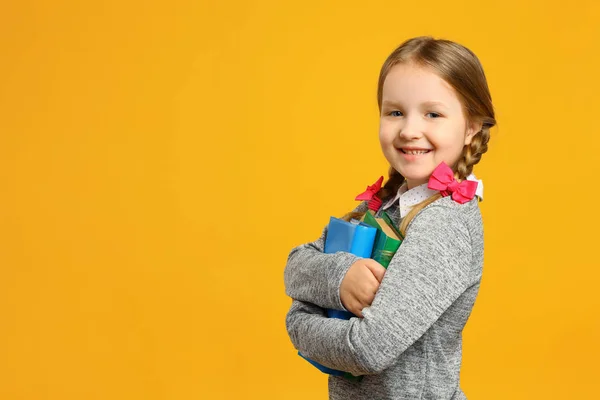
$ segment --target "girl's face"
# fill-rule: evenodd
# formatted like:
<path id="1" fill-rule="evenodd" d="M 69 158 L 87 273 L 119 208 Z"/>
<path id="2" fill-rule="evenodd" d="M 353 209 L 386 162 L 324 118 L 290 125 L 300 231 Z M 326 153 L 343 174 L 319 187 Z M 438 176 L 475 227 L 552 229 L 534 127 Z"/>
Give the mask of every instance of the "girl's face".
<path id="1" fill-rule="evenodd" d="M 408 63 L 395 65 L 386 76 L 383 87 L 379 137 L 383 152 L 390 165 L 406 178 L 409 190 L 428 181 L 431 173 L 442 161 L 452 167 L 462 154 L 463 147 L 471 142 L 472 137 L 481 129 L 481 124 L 468 124 L 459 99 L 452 88 L 444 80 L 427 68 Z"/>

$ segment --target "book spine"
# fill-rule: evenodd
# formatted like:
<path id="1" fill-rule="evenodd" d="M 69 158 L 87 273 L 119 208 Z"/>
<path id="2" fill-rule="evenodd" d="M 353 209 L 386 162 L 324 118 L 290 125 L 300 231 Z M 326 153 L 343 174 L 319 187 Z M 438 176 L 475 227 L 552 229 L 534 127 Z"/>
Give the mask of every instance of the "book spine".
<path id="1" fill-rule="evenodd" d="M 383 249 L 375 249 L 373 255 L 373 259 L 378 262 L 384 267 L 387 269 L 395 253 L 391 251 Z"/>
<path id="2" fill-rule="evenodd" d="M 365 224 L 361 224 L 356 227 L 354 234 L 350 251 L 350 253 L 363 258 L 370 258 L 372 253 L 374 243 L 377 231 L 376 229 L 372 227 Z"/>

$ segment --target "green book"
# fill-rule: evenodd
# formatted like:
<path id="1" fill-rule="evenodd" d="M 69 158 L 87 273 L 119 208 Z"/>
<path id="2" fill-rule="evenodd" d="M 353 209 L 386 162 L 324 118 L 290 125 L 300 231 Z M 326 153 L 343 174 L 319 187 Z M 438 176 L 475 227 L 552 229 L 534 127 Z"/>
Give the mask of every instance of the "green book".
<path id="1" fill-rule="evenodd" d="M 378 262 L 383 266 L 387 268 L 392 258 L 402 242 L 401 236 L 394 226 L 391 220 L 387 214 L 383 213 L 384 217 L 375 217 L 373 213 L 369 210 L 364 215 L 363 222 L 377 229 L 371 258 Z"/>
<path id="2" fill-rule="evenodd" d="M 382 219 L 389 225 L 401 242 L 403 241 L 404 237 L 401 233 L 398 226 L 396 225 L 385 211 L 382 211 Z"/>

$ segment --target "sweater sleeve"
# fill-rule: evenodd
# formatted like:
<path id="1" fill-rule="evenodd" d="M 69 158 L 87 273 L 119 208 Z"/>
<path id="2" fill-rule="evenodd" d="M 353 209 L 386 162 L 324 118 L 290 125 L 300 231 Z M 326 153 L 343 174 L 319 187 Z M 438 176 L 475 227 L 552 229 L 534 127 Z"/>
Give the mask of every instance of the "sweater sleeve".
<path id="1" fill-rule="evenodd" d="M 295 247 L 289 254 L 284 271 L 285 294 L 294 299 L 312 303 L 324 308 L 345 310 L 340 300 L 339 289 L 344 276 L 352 264 L 361 258 L 350 253 L 340 252 L 329 254 L 324 253 L 324 246 L 327 229 L 327 225 L 323 230 L 320 238 L 315 241 Z M 363 212 L 367 210 L 367 202 L 362 202 L 352 211 Z"/>
<path id="2" fill-rule="evenodd" d="M 328 367 L 350 372 L 356 375 L 377 374 L 393 365 L 403 352 L 422 336 L 462 293 L 476 281 L 472 276 L 471 269 L 472 247 L 468 229 L 458 213 L 453 213 L 451 208 L 435 205 L 423 209 L 410 223 L 406 238 L 392 259 L 371 306 L 363 309 L 363 318 L 352 318 L 348 320 L 326 318 L 322 311 L 310 304 L 299 301 L 293 302 L 286 319 L 287 330 L 293 344 L 304 355 Z"/>

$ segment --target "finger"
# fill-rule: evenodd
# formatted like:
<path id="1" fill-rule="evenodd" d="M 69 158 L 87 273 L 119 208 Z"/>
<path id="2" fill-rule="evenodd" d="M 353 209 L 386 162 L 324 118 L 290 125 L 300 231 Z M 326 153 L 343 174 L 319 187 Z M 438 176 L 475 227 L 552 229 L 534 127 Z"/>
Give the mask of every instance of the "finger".
<path id="1" fill-rule="evenodd" d="M 358 296 L 362 306 L 366 307 L 371 305 L 374 299 L 376 293 L 379 287 L 379 283 L 374 276 L 370 275 L 371 276 L 366 277 L 363 283 L 361 288 L 361 292 Z"/>
<path id="2" fill-rule="evenodd" d="M 354 314 L 358 316 L 360 314 L 362 307 L 360 302 L 357 298 L 353 298 L 347 310 Z"/>
<path id="3" fill-rule="evenodd" d="M 376 277 L 372 275 L 368 275 L 364 280 L 362 288 L 363 294 L 369 296 L 373 296 L 377 291 L 379 289 L 380 283 L 376 278 Z"/>
<path id="4" fill-rule="evenodd" d="M 362 313 L 362 309 L 365 307 L 358 298 L 357 298 L 353 306 L 353 310 L 351 312 L 355 315 L 361 318 L 363 317 Z"/>
<path id="5" fill-rule="evenodd" d="M 360 307 L 361 314 L 362 314 L 362 310 L 365 308 L 370 307 L 370 301 L 367 305 L 367 303 L 362 303 Z"/>
<path id="6" fill-rule="evenodd" d="M 373 294 L 365 296 L 361 299 L 360 305 L 361 309 L 366 307 L 370 307 L 371 306 L 375 296 L 376 295 Z"/>
<path id="7" fill-rule="evenodd" d="M 371 272 L 378 282 L 382 281 L 385 274 L 386 270 L 381 264 L 374 260 L 370 259 L 366 259 L 365 264 L 367 267 Z"/>

